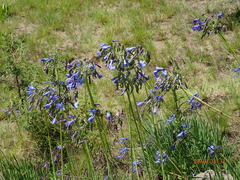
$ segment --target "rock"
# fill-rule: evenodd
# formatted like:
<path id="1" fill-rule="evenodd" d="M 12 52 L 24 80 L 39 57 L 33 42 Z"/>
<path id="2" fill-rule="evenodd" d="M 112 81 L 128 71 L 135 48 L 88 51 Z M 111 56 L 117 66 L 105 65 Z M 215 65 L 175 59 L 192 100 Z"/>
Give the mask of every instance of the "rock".
<path id="1" fill-rule="evenodd" d="M 219 178 L 218 177 L 217 173 L 212 170 L 207 170 L 207 171 L 200 173 L 193 177 L 196 179 L 201 180 L 201 179 L 204 180 L 211 180 L 215 178 Z M 225 180 L 234 180 L 232 176 L 228 171 L 223 169 L 219 174 L 221 173 L 222 178 Z"/>

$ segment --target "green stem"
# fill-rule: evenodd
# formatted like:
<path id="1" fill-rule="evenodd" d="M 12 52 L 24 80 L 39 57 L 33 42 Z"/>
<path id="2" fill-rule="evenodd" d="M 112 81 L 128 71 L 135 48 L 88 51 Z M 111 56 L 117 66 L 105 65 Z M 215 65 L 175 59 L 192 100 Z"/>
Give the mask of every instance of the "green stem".
<path id="1" fill-rule="evenodd" d="M 111 150 L 110 152 L 110 150 L 106 136 L 105 132 L 103 136 L 102 130 L 103 132 L 104 128 L 100 123 L 98 116 L 97 115 L 96 120 L 97 125 L 99 132 L 100 138 L 102 143 L 105 156 L 107 162 L 108 170 L 108 175 L 112 178 L 111 170 L 109 160 L 108 153 L 110 156 L 112 160 Z M 89 86 L 87 76 L 85 76 L 85 80 L 88 93 L 89 94 L 92 108 L 96 107 L 95 106 L 94 100 Z"/>
<path id="2" fill-rule="evenodd" d="M 132 114 L 134 122 L 139 138 L 141 146 L 141 147 L 143 154 L 145 163 L 146 161 L 147 163 L 144 150 L 143 146 L 143 142 L 141 137 L 138 125 L 137 120 L 134 113 L 133 107 L 132 105 L 129 91 L 127 91 L 127 95 L 129 103 L 130 109 L 130 110 Z M 147 170 L 149 178 L 151 179 L 151 176 L 148 165 L 146 166 L 147 168 Z"/>

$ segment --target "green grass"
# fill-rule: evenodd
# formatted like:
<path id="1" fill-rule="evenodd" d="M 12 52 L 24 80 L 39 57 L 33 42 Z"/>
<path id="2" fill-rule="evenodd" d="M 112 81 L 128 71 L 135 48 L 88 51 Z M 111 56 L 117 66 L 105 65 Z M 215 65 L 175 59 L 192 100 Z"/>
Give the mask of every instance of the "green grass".
<path id="1" fill-rule="evenodd" d="M 238 120 L 240 107 L 239 92 L 239 78 L 233 76 L 233 71 L 238 65 L 231 51 L 216 34 L 200 40 L 201 34 L 191 30 L 192 20 L 204 14 L 209 15 L 220 12 L 224 13 L 223 20 L 226 27 L 224 34 L 229 44 L 239 56 L 240 19 L 239 14 L 240 3 L 236 0 L 196 1 L 191 0 L 187 1 L 167 0 L 160 1 L 112 0 L 103 1 L 97 0 L 74 0 L 70 1 L 62 0 L 54 0 L 50 1 L 44 0 L 0 0 L 0 88 L 1 92 L 0 97 L 1 110 L 5 109 L 14 105 L 20 105 L 21 117 L 13 113 L 7 116 L 0 112 L 1 138 L 0 150 L 7 156 L 1 156 L 0 178 L 9 176 L 9 179 L 23 178 L 25 169 L 29 170 L 28 178 L 33 177 L 35 162 L 28 161 L 28 159 L 40 159 L 36 143 L 41 138 L 41 134 L 31 135 L 26 129 L 31 130 L 31 125 L 37 127 L 41 120 L 37 113 L 26 113 L 26 106 L 23 102 L 27 97 L 25 92 L 29 84 L 45 81 L 47 77 L 42 70 L 41 58 L 45 58 L 49 54 L 58 54 L 62 62 L 87 58 L 90 61 L 95 61 L 101 65 L 100 73 L 105 75 L 101 80 L 97 80 L 90 86 L 95 102 L 101 104 L 100 109 L 104 111 L 107 109 L 115 114 L 123 109 L 128 110 L 129 104 L 126 96 L 120 96 L 114 85 L 110 80 L 115 74 L 105 70 L 105 64 L 96 58 L 95 52 L 99 50 L 99 42 L 111 43 L 112 40 L 117 40 L 126 47 L 142 45 L 151 55 L 151 62 L 147 68 L 146 73 L 150 75 L 156 66 L 164 67 L 170 70 L 174 68 L 173 61 L 177 62 L 180 68 L 179 72 L 184 76 L 192 93 L 199 92 L 204 101 Z M 85 178 L 89 175 L 94 179 L 100 179 L 108 174 L 99 132 L 95 130 L 89 134 L 90 142 L 82 145 L 81 149 L 73 148 L 65 148 L 64 153 L 70 159 L 65 165 L 66 171 L 73 176 Z M 194 133 L 205 141 L 217 141 L 222 147 L 228 143 L 228 137 L 222 137 L 223 133 L 230 132 L 232 121 L 213 110 L 206 107 L 197 113 L 202 117 L 195 122 L 187 110 L 190 106 L 186 103 L 189 97 L 183 92 L 178 91 L 179 103 L 183 103 L 182 108 L 187 112 L 186 122 L 194 121 L 195 125 Z M 165 132 L 163 128 L 167 124 L 153 126 L 150 122 L 161 122 L 176 110 L 172 94 L 167 94 L 165 103 L 153 121 L 151 115 L 143 128 L 147 138 L 151 138 L 156 144 L 148 150 L 148 155 L 154 158 L 156 151 L 167 147 L 164 143 L 164 136 L 170 136 L 169 132 Z M 207 147 L 194 140 L 186 146 L 194 157 L 181 158 L 184 152 L 174 154 L 172 164 L 166 172 L 172 172 L 187 177 L 193 173 L 215 168 L 217 172 L 221 167 L 207 165 L 196 167 L 191 164 L 191 159 L 200 154 L 204 154 L 203 149 Z M 138 137 L 133 120 L 127 120 L 132 116 L 131 111 L 122 117 L 123 126 L 121 127 L 121 121 L 117 122 L 118 132 L 104 128 L 104 132 L 108 138 L 108 143 L 113 146 L 112 152 L 115 158 L 121 148 L 116 142 L 120 137 L 130 136 L 129 123 L 132 123 L 133 138 L 138 140 L 134 146 L 139 146 L 136 152 L 135 158 L 143 158 Z M 129 164 L 131 160 L 130 154 L 125 160 L 119 162 L 116 158 L 109 164 L 117 178 L 122 179 L 138 178 L 136 174 L 130 176 L 131 168 Z M 164 172 L 162 167 L 155 165 L 149 165 L 151 172 L 155 178 Z M 232 173 L 240 173 L 229 167 L 237 167 L 228 151 L 225 155 L 229 160 L 231 165 L 224 167 Z M 143 173 L 140 179 L 148 178 L 147 169 L 140 164 L 139 174 Z M 146 94 L 143 89 L 139 94 L 135 94 L 137 102 L 144 101 Z M 86 102 L 85 93 L 81 88 L 80 103 Z M 51 169 L 48 173 L 50 178 L 59 177 Z M 79 125 L 75 130 L 80 134 L 86 130 Z M 217 126 L 220 140 L 216 135 L 211 123 Z M 165 179 L 175 178 L 174 175 L 164 174 Z M 11 172 L 7 170 L 10 166 L 16 167 L 11 176 Z M 81 111 L 87 111 L 87 106 L 83 105 Z M 40 129 L 48 128 L 42 123 Z M 152 159 L 143 161 L 148 164 Z M 49 142 L 44 142 L 45 146 L 49 146 Z M 171 136 L 166 142 L 171 143 Z M 64 73 L 60 77 L 65 80 Z M 50 157 L 44 153 L 42 157 Z M 88 97 L 87 105 L 91 104 Z M 109 125 L 103 123 L 103 128 Z M 180 172 L 174 166 L 179 166 Z M 235 129 L 240 127 L 233 124 Z M 10 159 L 11 154 L 16 158 Z M 153 79 L 149 84 L 153 85 Z M 191 165 L 191 169 L 185 169 Z M 21 160 L 22 155 L 26 158 Z M 47 137 L 47 130 L 44 136 Z M 210 135 L 205 136 L 209 131 Z M 105 166 L 101 166 L 102 162 Z"/>

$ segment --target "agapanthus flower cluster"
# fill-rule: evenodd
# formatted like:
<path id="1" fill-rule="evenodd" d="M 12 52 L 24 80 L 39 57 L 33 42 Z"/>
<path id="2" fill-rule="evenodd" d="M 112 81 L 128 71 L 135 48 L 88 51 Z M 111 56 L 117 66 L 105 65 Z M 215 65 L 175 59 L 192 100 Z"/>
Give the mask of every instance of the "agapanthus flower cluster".
<path id="1" fill-rule="evenodd" d="M 154 90 L 158 90 L 162 91 L 167 92 L 171 89 L 178 89 L 179 87 L 186 86 L 181 75 L 181 74 L 178 73 L 174 71 L 170 73 L 164 68 L 160 67 L 156 67 L 155 71 L 153 73 L 155 80 Z"/>
<path id="2" fill-rule="evenodd" d="M 73 61 L 70 63 L 68 63 L 67 68 L 69 72 L 70 73 L 66 74 L 67 79 L 66 80 L 66 84 L 68 89 L 78 89 L 78 88 L 79 85 L 83 85 L 85 80 L 87 80 L 84 78 L 89 78 L 90 81 L 92 75 L 93 78 L 98 78 L 98 79 L 102 78 L 102 75 L 97 72 L 97 68 L 100 68 L 100 66 L 93 62 L 87 62 L 86 59 L 84 60 Z"/>
<path id="3" fill-rule="evenodd" d="M 29 85 L 27 92 L 31 95 L 26 99 L 30 101 L 30 106 L 29 104 L 28 110 L 31 110 L 34 105 L 34 108 L 38 108 L 41 110 L 45 109 L 48 113 L 51 118 L 53 119 L 49 122 L 54 125 L 58 122 L 62 122 L 66 121 L 65 124 L 67 127 L 71 125 L 75 120 L 71 117 L 69 115 L 65 120 L 62 115 L 62 111 L 66 110 L 69 112 L 70 109 L 73 108 L 75 109 L 78 108 L 79 101 L 76 101 L 77 96 L 73 97 L 69 94 L 67 89 L 65 83 L 61 81 L 56 81 L 52 82 L 48 82 L 44 83 L 49 85 L 42 88 L 38 88 L 41 90 L 36 91 L 37 89 L 32 85 L 33 84 Z M 29 93 L 33 91 L 37 92 L 33 93 Z M 61 113 L 61 117 L 59 114 Z"/>
<path id="4" fill-rule="evenodd" d="M 97 53 L 100 58 L 106 63 L 106 67 L 111 70 L 117 70 L 119 74 L 111 79 L 117 86 L 117 88 L 122 88 L 124 92 L 128 90 L 132 91 L 134 89 L 138 92 L 142 85 L 144 83 L 149 79 L 142 70 L 147 64 L 149 62 L 150 58 L 148 52 L 145 52 L 143 48 L 141 46 L 133 47 L 128 47 L 126 48 L 119 43 L 115 40 L 112 45 L 109 45 L 105 43 L 100 43 L 100 47 L 101 47 L 98 53 Z"/>
<path id="5" fill-rule="evenodd" d="M 166 162 L 168 158 L 168 155 L 166 153 L 162 153 L 161 155 L 160 151 L 157 151 L 156 154 L 158 156 L 155 157 L 156 161 L 153 161 L 158 164 L 161 163 L 165 164 L 164 165 L 168 164 Z"/>
<path id="6" fill-rule="evenodd" d="M 210 35 L 214 33 L 218 33 L 222 31 L 223 29 L 223 25 L 220 21 L 223 15 L 223 13 L 219 13 L 219 14 L 212 15 L 211 17 L 205 17 L 204 15 L 200 18 L 194 19 L 193 21 L 193 25 L 192 30 L 197 31 L 203 31 L 203 33 L 202 38 L 207 35 Z"/>
<path id="7" fill-rule="evenodd" d="M 188 102 L 191 106 L 190 105 L 190 110 L 194 110 L 202 107 L 203 104 L 201 104 L 203 103 L 194 98 L 195 97 L 200 98 L 200 95 L 199 97 L 198 92 L 197 92 L 193 95 L 195 96 L 191 96 L 189 101 Z"/>

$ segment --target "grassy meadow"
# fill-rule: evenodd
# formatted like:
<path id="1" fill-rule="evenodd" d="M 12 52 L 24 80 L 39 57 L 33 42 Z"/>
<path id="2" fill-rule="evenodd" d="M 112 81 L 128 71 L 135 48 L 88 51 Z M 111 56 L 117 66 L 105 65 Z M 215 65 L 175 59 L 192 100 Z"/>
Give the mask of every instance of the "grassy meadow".
<path id="1" fill-rule="evenodd" d="M 229 174 L 228 179 L 240 179 L 240 80 L 239 76 L 240 66 L 240 0 L 216 0 L 212 1 L 202 0 L 120 0 L 0 0 L 0 147 L 0 180 L 33 179 L 150 179 L 156 180 L 195 179 L 197 174 L 210 170 L 215 171 L 215 176 L 208 179 L 227 179 L 225 174 Z M 191 28 L 204 21 L 195 31 Z M 205 32 L 210 35 L 203 36 Z M 193 23 L 196 18 L 200 18 Z"/>

